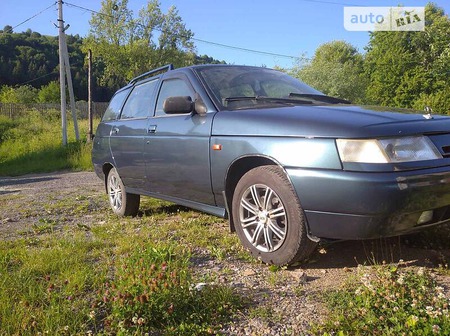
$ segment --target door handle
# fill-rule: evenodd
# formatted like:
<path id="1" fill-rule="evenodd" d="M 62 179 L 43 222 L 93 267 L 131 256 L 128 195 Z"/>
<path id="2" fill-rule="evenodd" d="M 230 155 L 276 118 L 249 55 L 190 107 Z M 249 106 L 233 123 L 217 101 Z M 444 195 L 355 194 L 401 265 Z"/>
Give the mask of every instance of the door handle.
<path id="1" fill-rule="evenodd" d="M 156 133 L 157 125 L 150 125 L 148 128 L 147 132 L 150 133 Z"/>
<path id="2" fill-rule="evenodd" d="M 113 127 L 111 131 L 111 135 L 114 134 L 118 134 L 119 132 L 119 128 L 117 127 Z"/>

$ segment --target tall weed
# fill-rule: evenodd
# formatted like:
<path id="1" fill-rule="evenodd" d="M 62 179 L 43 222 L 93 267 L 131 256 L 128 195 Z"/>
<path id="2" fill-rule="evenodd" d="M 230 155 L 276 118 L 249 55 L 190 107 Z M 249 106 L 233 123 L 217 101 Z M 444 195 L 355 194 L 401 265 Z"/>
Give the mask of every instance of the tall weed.
<path id="1" fill-rule="evenodd" d="M 88 120 L 78 120 L 79 131 L 82 140 L 76 142 L 72 121 L 68 118 L 68 146 L 62 146 L 62 134 L 58 111 L 50 110 L 42 113 L 36 110 L 32 110 L 25 115 L 18 119 L 13 120 L 4 117 L 0 117 L 0 176 L 14 176 L 29 173 L 47 172 L 65 169 L 80 170 L 92 170 L 91 159 L 91 144 L 86 142 L 85 134 L 88 128 Z"/>

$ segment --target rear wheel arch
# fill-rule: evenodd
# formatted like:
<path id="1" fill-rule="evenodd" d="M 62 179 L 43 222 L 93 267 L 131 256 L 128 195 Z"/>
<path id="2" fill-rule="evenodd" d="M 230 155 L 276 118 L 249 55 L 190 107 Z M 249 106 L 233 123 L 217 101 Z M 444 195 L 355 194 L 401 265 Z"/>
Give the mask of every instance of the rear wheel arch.
<path id="1" fill-rule="evenodd" d="M 102 169 L 104 176 L 104 181 L 105 191 L 107 191 L 107 180 L 109 173 L 114 167 L 111 163 L 104 163 Z"/>

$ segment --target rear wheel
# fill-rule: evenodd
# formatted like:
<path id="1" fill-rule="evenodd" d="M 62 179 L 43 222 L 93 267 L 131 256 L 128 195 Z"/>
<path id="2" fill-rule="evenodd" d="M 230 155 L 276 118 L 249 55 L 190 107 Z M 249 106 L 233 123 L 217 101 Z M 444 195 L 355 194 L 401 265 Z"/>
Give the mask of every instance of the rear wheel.
<path id="1" fill-rule="evenodd" d="M 307 237 L 306 226 L 304 214 L 297 196 L 283 170 L 276 166 L 262 166 L 253 169 L 246 173 L 237 184 L 233 197 L 232 212 L 237 234 L 245 247 L 256 257 L 266 263 L 278 265 L 287 265 L 307 258 L 315 248 L 316 244 Z"/>
<path id="2" fill-rule="evenodd" d="M 133 194 L 125 192 L 125 187 L 116 169 L 112 168 L 109 172 L 107 177 L 106 186 L 110 205 L 114 213 L 120 216 L 136 216 L 138 212 L 139 208 L 140 200 L 140 195 Z"/>

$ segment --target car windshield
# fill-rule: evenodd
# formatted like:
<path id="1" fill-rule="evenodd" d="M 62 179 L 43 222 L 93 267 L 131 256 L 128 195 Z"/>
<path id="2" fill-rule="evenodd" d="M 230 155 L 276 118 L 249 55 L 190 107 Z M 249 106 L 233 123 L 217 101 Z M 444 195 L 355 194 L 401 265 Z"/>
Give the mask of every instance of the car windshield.
<path id="1" fill-rule="evenodd" d="M 283 105 L 304 104 L 311 104 L 321 100 L 320 97 L 326 97 L 323 93 L 310 87 L 302 82 L 286 74 L 279 71 L 263 68 L 240 66 L 209 66 L 197 68 L 197 71 L 206 86 L 208 86 L 218 105 L 224 109 L 230 110 L 257 107 L 270 107 Z"/>

